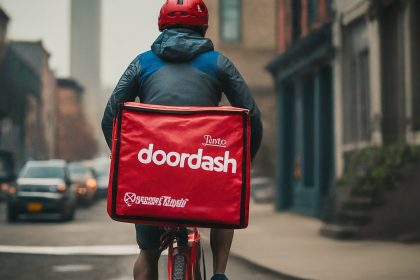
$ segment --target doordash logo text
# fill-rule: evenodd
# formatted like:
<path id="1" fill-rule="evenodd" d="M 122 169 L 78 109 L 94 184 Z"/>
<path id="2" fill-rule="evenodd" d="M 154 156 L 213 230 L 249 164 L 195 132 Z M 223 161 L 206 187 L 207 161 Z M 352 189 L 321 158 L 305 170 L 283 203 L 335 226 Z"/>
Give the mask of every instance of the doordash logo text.
<path id="1" fill-rule="evenodd" d="M 187 167 L 191 169 L 200 169 L 215 172 L 220 172 L 236 174 L 237 170 L 237 163 L 235 159 L 230 158 L 230 154 L 229 151 L 225 151 L 224 156 L 214 157 L 203 155 L 203 149 L 199 148 L 195 154 L 183 153 L 176 152 L 174 151 L 166 152 L 162 150 L 154 150 L 154 144 L 149 144 L 148 148 L 141 149 L 138 154 L 138 160 L 143 164 L 151 164 L 152 162 L 156 165 L 168 165 L 172 167 L 176 167 L 183 168 Z"/>

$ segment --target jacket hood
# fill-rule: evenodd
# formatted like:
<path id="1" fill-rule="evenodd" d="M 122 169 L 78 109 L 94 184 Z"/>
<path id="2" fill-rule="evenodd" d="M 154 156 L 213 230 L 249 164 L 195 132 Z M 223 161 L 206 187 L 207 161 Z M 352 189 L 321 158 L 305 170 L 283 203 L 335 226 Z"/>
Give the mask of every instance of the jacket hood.
<path id="1" fill-rule="evenodd" d="M 201 34 L 192 30 L 184 28 L 175 28 L 173 29 L 167 29 L 162 32 L 152 45 L 151 49 L 156 55 L 165 60 L 176 62 L 184 62 L 192 60 L 198 55 L 204 52 L 215 50 L 211 40 L 202 36 Z"/>

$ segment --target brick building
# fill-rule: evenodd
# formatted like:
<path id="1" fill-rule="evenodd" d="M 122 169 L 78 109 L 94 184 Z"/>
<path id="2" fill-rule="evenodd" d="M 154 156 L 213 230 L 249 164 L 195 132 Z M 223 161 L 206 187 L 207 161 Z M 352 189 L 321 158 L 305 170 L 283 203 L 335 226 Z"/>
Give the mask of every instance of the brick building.
<path id="1" fill-rule="evenodd" d="M 56 84 L 56 78 L 49 65 L 49 59 L 50 55 L 44 47 L 41 41 L 31 42 L 20 41 L 16 42 L 10 42 L 10 46 L 33 70 L 39 77 L 40 81 L 40 98 L 39 102 L 40 110 L 40 118 L 41 148 L 39 152 L 42 158 L 53 158 L 55 150 L 55 136 L 56 114 L 55 112 L 56 108 L 55 100 Z"/>
<path id="2" fill-rule="evenodd" d="M 57 95 L 56 99 L 57 105 L 57 129 L 56 133 L 57 137 L 56 152 L 56 157 L 70 161 L 89 159 L 95 155 L 97 150 L 97 144 L 95 140 L 94 133 L 84 114 L 83 103 L 83 89 L 75 80 L 69 79 L 57 79 Z"/>
<path id="3" fill-rule="evenodd" d="M 209 10 L 209 29 L 207 35 L 213 42 L 216 49 L 229 58 L 235 65 L 241 73 L 249 86 L 262 112 L 264 131 L 264 135 L 262 145 L 253 166 L 257 174 L 273 177 L 275 176 L 275 162 L 276 114 L 274 90 L 273 83 L 269 73 L 265 69 L 266 65 L 276 53 L 275 28 L 275 14 L 276 0 L 261 0 L 257 1 L 247 0 L 207 0 L 206 4 Z"/>
<path id="4" fill-rule="evenodd" d="M 40 132 L 41 121 L 40 114 L 40 81 L 39 77 L 28 63 L 8 44 L 6 33 L 9 19 L 4 11 L 0 7 L 0 150 L 12 154 L 18 168 L 29 158 L 42 158 L 42 135 Z"/>

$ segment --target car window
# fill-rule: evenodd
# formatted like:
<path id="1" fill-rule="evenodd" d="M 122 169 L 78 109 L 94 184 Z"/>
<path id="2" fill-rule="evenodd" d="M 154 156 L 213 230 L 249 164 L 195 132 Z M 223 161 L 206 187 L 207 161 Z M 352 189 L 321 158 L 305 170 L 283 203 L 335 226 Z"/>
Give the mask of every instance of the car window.
<path id="1" fill-rule="evenodd" d="M 24 169 L 20 177 L 23 178 L 64 178 L 65 176 L 65 171 L 63 167 L 51 166 L 35 166 L 31 167 L 28 167 Z"/>
<path id="2" fill-rule="evenodd" d="M 71 178 L 81 178 L 79 177 L 88 178 L 93 176 L 93 175 L 90 169 L 87 167 L 83 165 L 77 164 L 70 164 L 68 170 L 69 168 L 69 173 Z"/>

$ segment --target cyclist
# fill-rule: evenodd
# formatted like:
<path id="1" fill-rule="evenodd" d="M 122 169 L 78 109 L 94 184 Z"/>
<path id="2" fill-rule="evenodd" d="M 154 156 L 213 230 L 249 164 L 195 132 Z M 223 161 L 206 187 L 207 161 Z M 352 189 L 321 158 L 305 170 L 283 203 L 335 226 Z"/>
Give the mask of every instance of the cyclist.
<path id="1" fill-rule="evenodd" d="M 112 124 L 117 108 L 117 104 L 121 102 L 134 101 L 137 96 L 142 103 L 163 105 L 184 106 L 218 106 L 223 92 L 232 106 L 250 109 L 251 121 L 251 158 L 255 156 L 260 144 L 262 136 L 262 126 L 260 118 L 260 112 L 244 80 L 233 64 L 223 55 L 215 51 L 211 40 L 204 37 L 208 26 L 208 10 L 203 0 L 167 0 L 161 8 L 158 23 L 161 33 L 152 45 L 151 50 L 137 56 L 131 63 L 121 77 L 107 104 L 102 121 L 102 127 L 108 146 L 111 147 Z M 134 266 L 134 279 L 138 280 L 147 279 L 158 279 L 158 268 L 161 228 L 154 226 L 135 224 L 137 239 L 141 252 Z M 225 272 L 229 253 L 234 233 L 232 229 L 212 229 L 210 233 L 210 243 L 213 255 L 213 280 L 227 279 Z"/>

